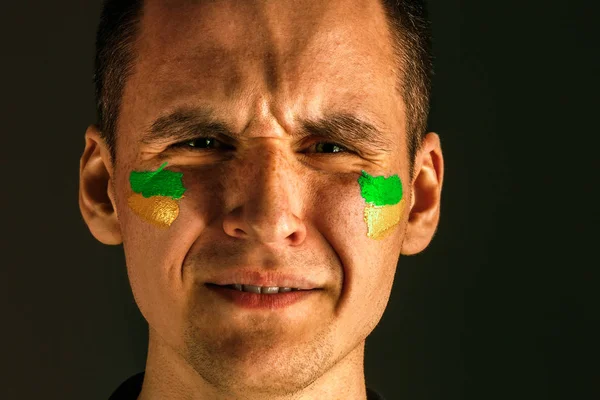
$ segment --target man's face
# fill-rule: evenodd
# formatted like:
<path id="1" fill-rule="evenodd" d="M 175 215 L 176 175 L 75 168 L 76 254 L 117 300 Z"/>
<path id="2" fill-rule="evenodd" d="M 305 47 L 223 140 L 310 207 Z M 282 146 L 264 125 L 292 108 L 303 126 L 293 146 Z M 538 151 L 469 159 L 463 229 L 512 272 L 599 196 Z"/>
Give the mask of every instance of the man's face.
<path id="1" fill-rule="evenodd" d="M 133 71 L 125 86 L 118 128 L 116 165 L 109 168 L 114 186 L 109 189 L 118 219 L 133 294 L 150 327 L 150 337 L 160 351 L 173 354 L 215 386 L 241 391 L 257 387 L 266 393 L 303 388 L 333 367 L 343 369 L 342 359 L 361 359 L 364 341 L 378 323 L 387 305 L 411 207 L 412 191 L 407 154 L 404 106 L 398 94 L 392 49 L 382 7 L 377 1 L 309 1 L 236 2 L 146 1 Z M 247 310 L 230 304 L 204 285 L 238 268 L 285 272 L 306 277 L 321 288 L 301 302 L 280 310 Z M 128 205 L 131 172 L 155 170 L 166 161 L 168 170 L 183 173 L 182 181 L 186 191 L 179 203 L 179 217 L 166 229 L 160 229 L 140 218 Z M 363 170 L 374 176 L 398 175 L 404 186 L 404 207 L 400 222 L 381 240 L 368 237 L 364 215 L 365 203 L 358 180 Z M 303 130 L 302 121 L 325 119 L 342 115 L 368 122 L 379 129 L 383 137 L 334 141 Z M 189 129 L 195 122 L 206 120 L 207 116 L 226 125 L 236 135 L 227 139 Z M 149 134 L 159 117 L 163 128 Z M 166 133 L 187 134 L 189 141 Z M 207 148 L 204 136 L 215 137 Z M 167 119 L 178 112 L 179 122 Z"/>

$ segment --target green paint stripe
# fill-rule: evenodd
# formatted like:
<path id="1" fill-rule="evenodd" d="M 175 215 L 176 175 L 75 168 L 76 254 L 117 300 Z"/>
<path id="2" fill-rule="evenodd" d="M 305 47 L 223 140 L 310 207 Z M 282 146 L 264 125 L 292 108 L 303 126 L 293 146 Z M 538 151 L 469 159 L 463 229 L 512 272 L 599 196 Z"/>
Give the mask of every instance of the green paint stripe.
<path id="1" fill-rule="evenodd" d="M 186 190 L 183 186 L 182 179 L 183 173 L 164 170 L 168 162 L 164 162 L 156 171 L 145 171 L 141 172 L 133 171 L 130 174 L 130 184 L 133 191 L 141 194 L 146 198 L 154 196 L 165 196 L 176 200 L 181 198 Z"/>
<path id="2" fill-rule="evenodd" d="M 402 184 L 398 175 L 394 175 L 387 178 L 380 176 L 375 177 L 368 174 L 366 171 L 362 170 L 362 176 L 358 178 L 358 182 L 361 188 L 361 194 L 365 201 L 374 205 L 378 206 L 393 205 L 397 204 L 401 201 L 403 194 Z"/>

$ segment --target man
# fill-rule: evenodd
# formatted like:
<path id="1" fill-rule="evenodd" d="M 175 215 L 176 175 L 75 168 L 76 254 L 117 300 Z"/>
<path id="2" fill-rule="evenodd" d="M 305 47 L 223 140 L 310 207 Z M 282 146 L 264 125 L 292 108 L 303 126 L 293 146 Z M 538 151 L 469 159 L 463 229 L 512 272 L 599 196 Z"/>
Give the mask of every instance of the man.
<path id="1" fill-rule="evenodd" d="M 363 367 L 365 340 L 379 322 L 388 302 L 399 256 L 415 254 L 427 247 L 438 225 L 444 167 L 439 137 L 426 131 L 430 78 L 430 51 L 425 7 L 418 0 L 384 4 L 381 0 L 209 1 L 175 0 L 117 1 L 106 2 L 98 33 L 96 75 L 99 123 L 86 129 L 86 145 L 80 164 L 80 209 L 93 236 L 104 244 L 123 244 L 130 283 L 136 302 L 149 325 L 149 347 L 145 371 L 122 384 L 111 398 L 149 399 L 319 399 L 358 400 L 383 398 L 366 386 Z"/>

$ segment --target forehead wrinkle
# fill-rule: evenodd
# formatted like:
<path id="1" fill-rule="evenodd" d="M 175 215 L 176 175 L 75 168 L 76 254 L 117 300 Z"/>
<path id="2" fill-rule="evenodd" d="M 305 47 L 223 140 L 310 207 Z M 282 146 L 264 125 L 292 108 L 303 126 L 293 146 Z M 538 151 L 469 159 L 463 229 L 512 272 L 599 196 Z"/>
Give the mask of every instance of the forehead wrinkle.
<path id="1" fill-rule="evenodd" d="M 231 2 L 225 1 L 211 2 L 171 1 L 166 5 L 161 2 L 155 3 L 149 19 L 157 19 L 150 27 L 160 27 L 160 32 L 153 32 L 151 43 L 156 46 L 155 55 L 168 54 L 180 48 L 185 48 L 184 56 L 198 54 L 198 61 L 223 68 L 228 61 L 230 65 L 243 59 L 245 69 L 252 58 L 262 70 L 264 81 L 269 90 L 276 90 L 278 82 L 287 81 L 283 75 L 293 76 L 305 69 L 307 61 L 316 60 L 320 65 L 313 66 L 323 68 L 328 63 L 340 64 L 347 68 L 349 63 L 354 63 L 360 68 L 364 54 L 359 54 L 347 44 L 349 36 L 364 41 L 364 36 L 379 35 L 382 28 L 372 27 L 360 13 L 373 11 L 371 2 L 351 1 L 332 1 L 324 2 L 304 1 L 300 7 L 289 7 L 283 2 Z M 362 47 L 371 54 L 370 48 L 377 47 L 379 41 Z M 321 57 L 325 52 L 329 54 L 336 53 L 337 57 Z M 181 11 L 174 18 L 170 18 L 175 8 Z M 220 53 L 230 53 L 227 61 Z M 206 43 L 215 49 L 207 52 Z M 183 12 L 181 8 L 188 8 L 189 12 Z M 173 47 L 174 40 L 180 44 Z"/>
<path id="2" fill-rule="evenodd" d="M 301 8 L 289 8 L 281 7 L 281 3 L 273 2 L 259 2 L 257 7 L 255 16 L 261 29 L 257 29 L 256 35 L 260 40 L 264 47 L 263 59 L 264 77 L 267 89 L 271 92 L 277 91 L 280 82 L 284 81 L 287 70 L 286 66 L 293 63 L 301 55 L 317 40 L 320 33 L 322 33 L 320 28 L 327 13 L 322 9 L 327 6 L 328 2 L 305 2 Z M 306 24 L 294 24 L 289 21 L 306 21 L 310 21 L 310 29 L 306 29 Z"/>
<path id="3" fill-rule="evenodd" d="M 231 2 L 201 2 L 202 18 L 198 18 L 196 7 L 183 16 L 184 21 L 194 21 L 191 31 L 174 19 L 163 15 L 158 21 L 170 21 L 172 28 L 179 32 L 175 40 L 188 35 L 184 43 L 172 43 L 168 40 L 162 45 L 169 56 L 156 54 L 164 60 L 156 87 L 147 94 L 158 99 L 160 109 L 176 106 L 186 99 L 188 104 L 196 103 L 196 99 L 203 98 L 206 103 L 235 100 L 237 110 L 246 108 L 245 117 L 237 118 L 234 125 L 239 127 L 242 120 L 246 121 L 254 100 L 261 96 L 267 97 L 274 106 L 272 112 L 284 129 L 289 130 L 286 118 L 281 119 L 290 107 L 293 115 L 319 115 L 323 109 L 342 109 L 352 103 L 366 111 L 384 94 L 373 78 L 389 70 L 389 66 L 370 65 L 386 56 L 380 51 L 383 44 L 381 40 L 370 46 L 361 45 L 383 29 L 364 22 L 367 18 L 357 15 L 358 11 L 372 11 L 373 4 L 362 2 L 353 10 L 344 2 L 309 2 L 313 7 L 283 7 L 280 2 L 262 2 L 262 7 L 252 7 L 250 2 L 240 3 L 240 8 L 233 7 Z M 153 74 L 157 71 L 155 54 L 150 52 L 145 69 Z M 248 34 L 243 12 L 247 12 L 256 30 Z M 266 7 L 281 7 L 281 13 L 269 12 Z M 228 34 L 224 36 L 218 33 L 222 27 Z M 192 4 L 188 1 L 179 1 L 175 4 Z M 211 21 L 202 24 L 202 19 L 209 17 Z M 153 42 L 155 38 L 151 35 L 148 41 Z M 265 80 L 256 80 L 259 75 Z"/>

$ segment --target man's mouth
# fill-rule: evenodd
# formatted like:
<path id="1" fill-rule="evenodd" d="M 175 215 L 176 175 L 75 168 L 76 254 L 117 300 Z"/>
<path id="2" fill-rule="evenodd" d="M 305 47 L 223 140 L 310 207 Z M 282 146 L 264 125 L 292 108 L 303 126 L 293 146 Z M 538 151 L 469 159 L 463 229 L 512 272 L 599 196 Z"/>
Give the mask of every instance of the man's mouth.
<path id="1" fill-rule="evenodd" d="M 294 291 L 303 291 L 314 290 L 312 289 L 304 289 L 284 287 L 268 287 L 249 285 L 238 284 L 222 285 L 207 283 L 207 286 L 214 286 L 227 288 L 238 291 L 255 293 L 260 294 L 272 294 L 289 292 Z"/>

